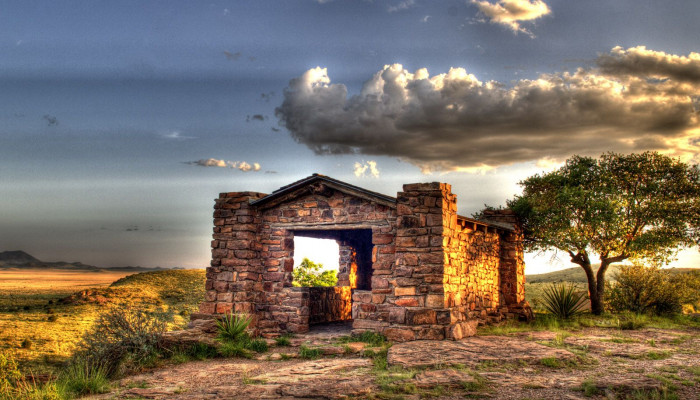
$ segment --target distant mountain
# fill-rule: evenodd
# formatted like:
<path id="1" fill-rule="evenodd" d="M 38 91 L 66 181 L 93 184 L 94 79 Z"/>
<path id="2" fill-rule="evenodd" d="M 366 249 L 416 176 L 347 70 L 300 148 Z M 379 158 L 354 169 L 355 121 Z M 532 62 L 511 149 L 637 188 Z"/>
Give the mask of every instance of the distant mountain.
<path id="1" fill-rule="evenodd" d="M 147 271 L 155 271 L 169 269 L 159 267 L 151 268 L 138 266 L 134 267 L 130 266 L 113 268 L 101 268 L 96 266 L 84 264 L 80 262 L 66 262 L 62 261 L 54 262 L 48 262 L 42 261 L 34 257 L 23 251 L 8 251 L 0 252 L 0 268 L 38 269 L 46 268 L 71 270 L 90 271 L 99 271 L 107 269 L 111 271 L 132 271 L 136 272 Z"/>
<path id="2" fill-rule="evenodd" d="M 39 260 L 23 251 L 18 250 L 16 251 L 5 251 L 0 253 L 0 263 L 11 264 L 19 264 L 35 262 L 40 262 Z"/>

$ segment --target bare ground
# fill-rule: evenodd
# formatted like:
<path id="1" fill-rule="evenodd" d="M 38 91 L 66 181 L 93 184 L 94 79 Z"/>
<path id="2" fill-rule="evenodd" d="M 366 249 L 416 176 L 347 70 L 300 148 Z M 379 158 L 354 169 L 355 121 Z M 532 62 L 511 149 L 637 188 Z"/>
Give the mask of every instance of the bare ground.
<path id="1" fill-rule="evenodd" d="M 457 341 L 419 341 L 393 345 L 384 359 L 378 348 L 369 350 L 359 343 L 339 344 L 337 338 L 343 331 L 323 331 L 295 338 L 291 347 L 276 347 L 255 359 L 214 359 L 169 366 L 121 379 L 111 393 L 93 397 L 93 399 L 300 399 L 452 399 L 475 398 L 510 399 L 598 399 L 607 398 L 662 399 L 667 398 L 700 399 L 700 330 L 645 329 L 630 331 L 614 329 L 589 328 L 572 333 L 532 332 L 501 336 L 479 336 Z M 299 345 L 321 348 L 325 355 L 317 359 L 298 358 Z"/>

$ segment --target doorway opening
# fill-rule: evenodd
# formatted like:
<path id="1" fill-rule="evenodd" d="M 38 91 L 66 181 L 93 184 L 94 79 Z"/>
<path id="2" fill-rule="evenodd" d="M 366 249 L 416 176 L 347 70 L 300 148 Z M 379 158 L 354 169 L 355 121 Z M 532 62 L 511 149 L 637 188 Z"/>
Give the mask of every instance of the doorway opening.
<path id="1" fill-rule="evenodd" d="M 293 231 L 295 248 L 294 255 L 294 263 L 295 267 L 302 263 L 304 256 L 315 262 L 323 257 L 327 259 L 332 251 L 336 252 L 337 263 L 327 264 L 321 262 L 325 268 L 337 265 L 337 283 L 332 287 L 308 287 L 309 299 L 309 325 L 352 320 L 352 293 L 356 290 L 370 290 L 372 274 L 372 229 L 323 230 L 311 229 Z M 312 253 L 305 249 L 297 255 L 296 246 L 299 244 L 305 247 L 311 242 Z M 308 241 L 308 239 L 324 239 L 322 241 Z M 334 242 L 335 246 L 328 242 Z"/>

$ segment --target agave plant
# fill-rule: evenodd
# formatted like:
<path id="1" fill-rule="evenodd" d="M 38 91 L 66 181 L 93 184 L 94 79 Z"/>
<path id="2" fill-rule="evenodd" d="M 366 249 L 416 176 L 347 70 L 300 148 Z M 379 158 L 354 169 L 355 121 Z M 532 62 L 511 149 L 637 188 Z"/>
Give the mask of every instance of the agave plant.
<path id="1" fill-rule="evenodd" d="M 249 338 L 248 334 L 246 331 L 253 318 L 245 314 L 239 314 L 231 312 L 230 314 L 224 314 L 222 318 L 217 321 L 218 339 L 234 342 L 239 342 Z"/>
<path id="2" fill-rule="evenodd" d="M 586 293 L 578 292 L 573 284 L 559 284 L 555 283 L 545 289 L 542 303 L 546 310 L 561 319 L 567 319 L 583 312 L 587 297 Z"/>

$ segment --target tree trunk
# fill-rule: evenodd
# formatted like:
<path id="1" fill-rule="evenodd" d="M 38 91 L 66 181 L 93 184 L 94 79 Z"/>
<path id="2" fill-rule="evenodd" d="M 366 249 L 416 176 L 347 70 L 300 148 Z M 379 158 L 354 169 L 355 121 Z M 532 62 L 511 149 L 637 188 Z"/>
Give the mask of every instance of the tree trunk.
<path id="1" fill-rule="evenodd" d="M 600 267 L 597 272 L 596 281 L 596 299 L 594 304 L 593 296 L 591 296 L 591 310 L 594 315 L 600 315 L 603 311 L 603 306 L 605 295 L 605 274 L 609 266 L 614 263 L 622 261 L 629 257 L 624 253 L 614 257 L 606 257 L 602 256 L 600 257 L 601 263 Z"/>
<path id="2" fill-rule="evenodd" d="M 592 314 L 596 315 L 600 315 L 604 310 L 605 280 L 605 274 L 609 266 L 613 263 L 623 261 L 629 257 L 625 254 L 614 257 L 609 257 L 600 256 L 601 264 L 599 270 L 594 275 L 589 258 L 585 251 L 580 251 L 576 254 L 570 251 L 569 253 L 572 262 L 581 266 L 584 270 L 587 277 L 591 310 Z"/>
<path id="3" fill-rule="evenodd" d="M 595 291 L 591 291 L 590 296 L 591 310 L 592 314 L 596 315 L 600 315 L 603 311 L 603 307 L 604 291 L 599 290 L 597 287 L 596 288 Z M 589 281 L 589 288 L 591 285 Z M 600 285 L 595 285 L 596 286 Z"/>
<path id="4" fill-rule="evenodd" d="M 586 274 L 588 285 L 589 296 L 591 308 L 591 312 L 595 315 L 600 315 L 603 310 L 603 299 L 602 294 L 603 290 L 600 290 L 599 280 L 597 280 L 591 266 L 590 260 L 587 254 L 581 251 L 574 255 L 573 253 L 569 252 L 572 262 L 581 266 L 584 270 Z"/>

